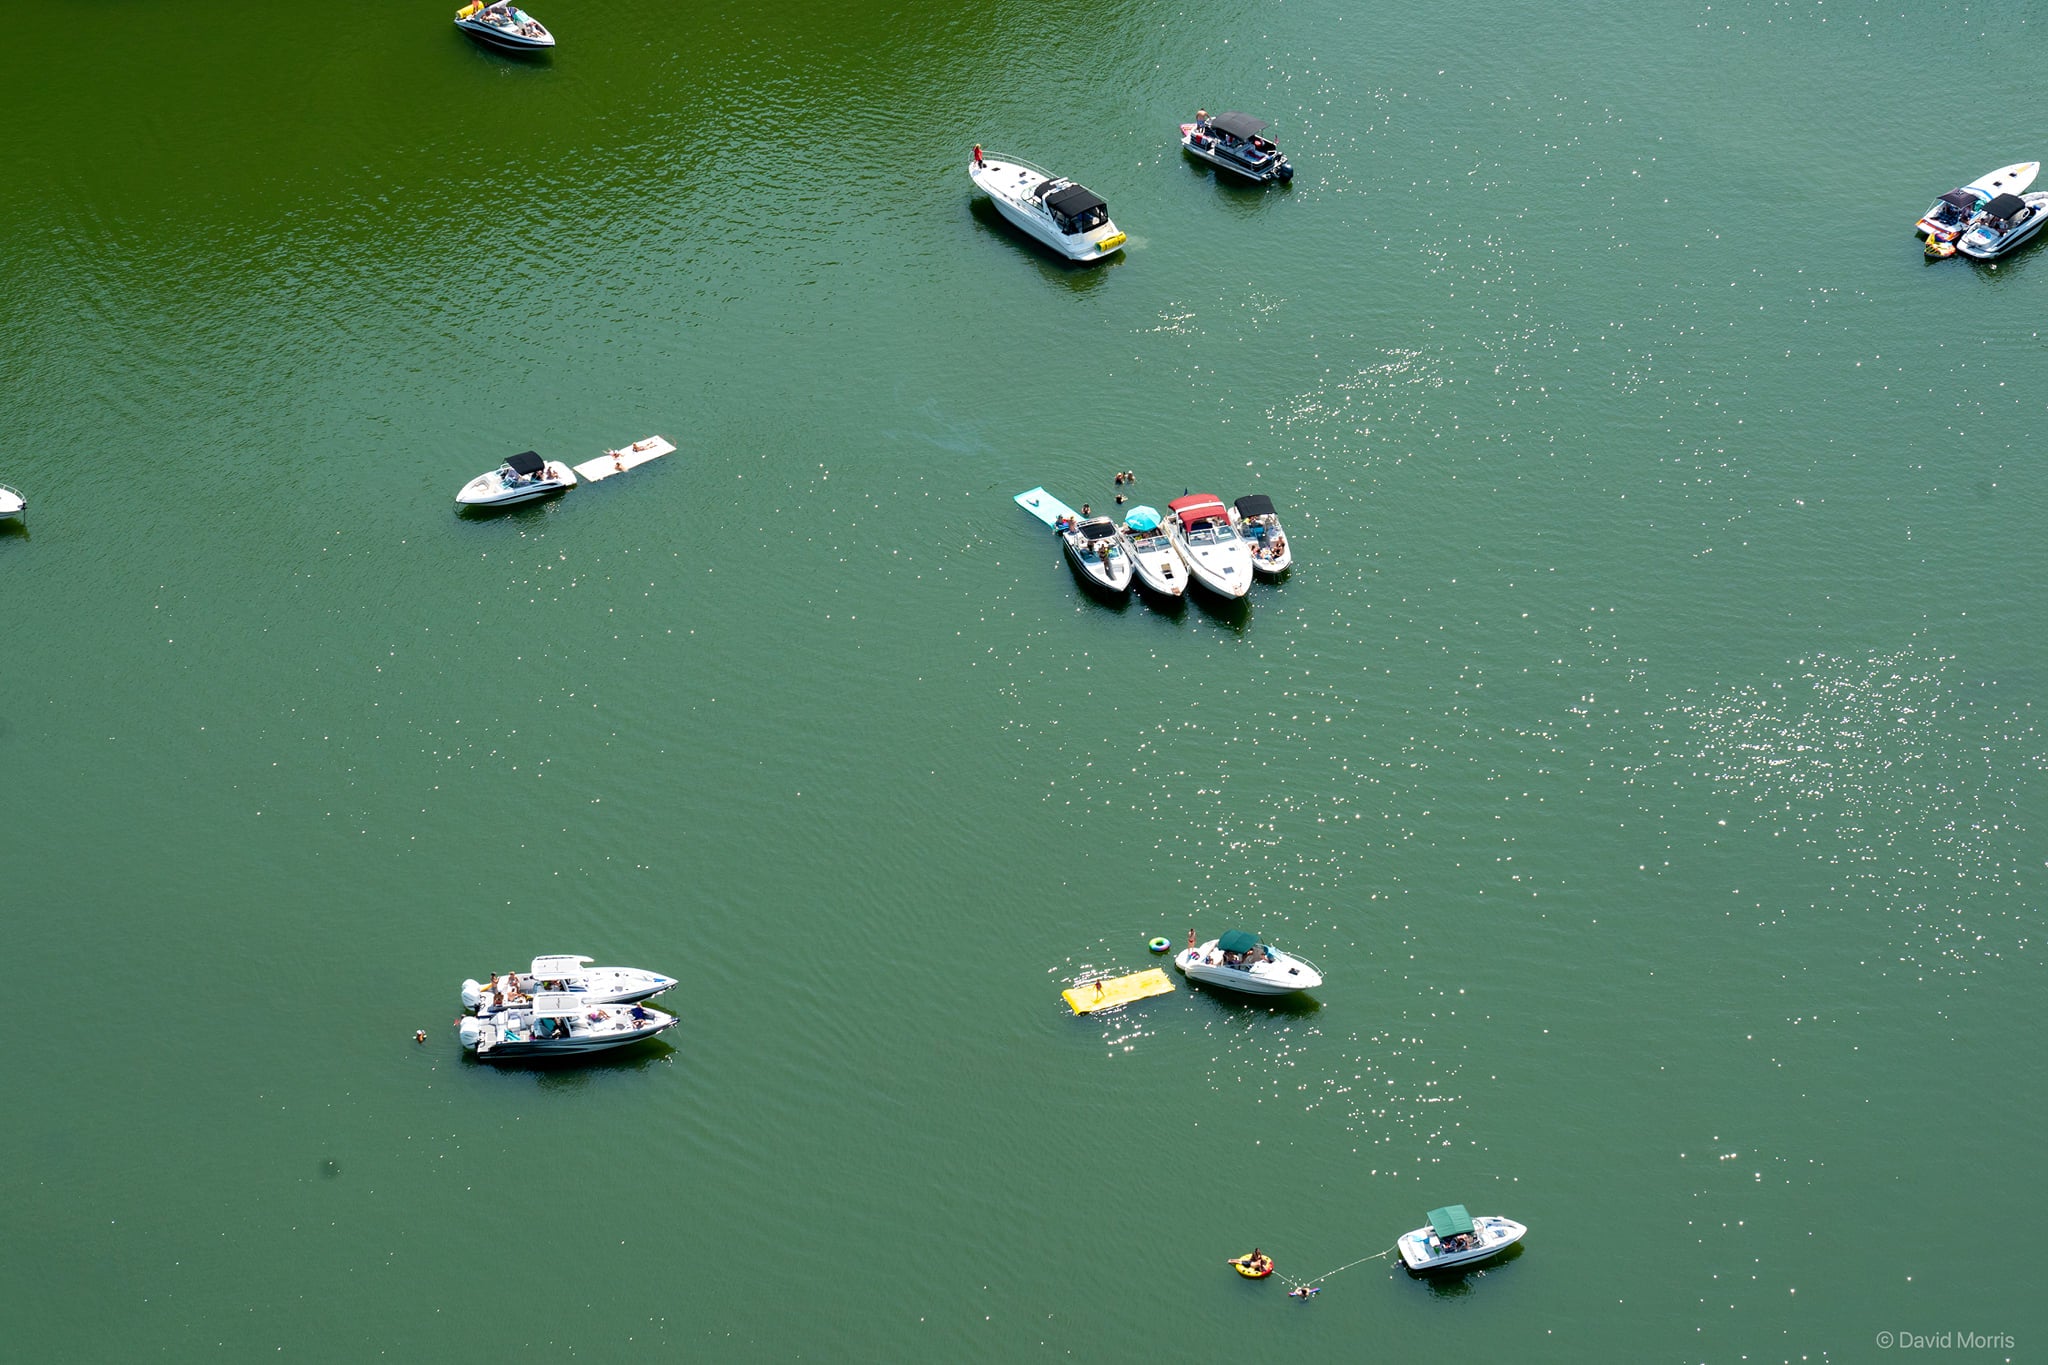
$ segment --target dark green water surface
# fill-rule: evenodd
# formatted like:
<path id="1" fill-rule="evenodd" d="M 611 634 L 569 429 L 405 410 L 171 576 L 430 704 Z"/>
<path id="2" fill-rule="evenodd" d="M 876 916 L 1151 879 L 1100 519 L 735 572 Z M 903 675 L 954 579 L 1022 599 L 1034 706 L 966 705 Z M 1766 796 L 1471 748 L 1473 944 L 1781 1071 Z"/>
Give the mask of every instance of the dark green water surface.
<path id="1" fill-rule="evenodd" d="M 48 4 L 10 14 L 0 255 L 0 477 L 32 499 L 26 529 L 0 530 L 0 830 L 12 985 L 0 1144 L 2 1354 L 25 1360 L 1131 1360 L 1860 1361 L 1892 1358 L 1879 1333 L 1988 1335 L 1947 1358 L 2039 1360 L 2043 978 L 2048 245 L 1990 266 L 1923 262 L 1909 224 L 1938 191 L 2048 149 L 2037 119 L 1950 100 L 2042 65 L 2040 12 L 1983 3 L 1342 4 L 1342 0 L 696 7 L 550 2 L 558 53 L 524 62 L 473 48 L 438 5 Z M 1011 494 L 1038 484 L 1101 508 L 1126 468 L 1143 499 L 1269 492 L 1284 510 L 1298 567 L 1240 609 L 1091 601 Z M 678 974 L 663 1041 L 572 1069 L 498 1070 L 464 1060 L 450 1031 L 459 980 L 559 950 Z M 1314 1000 L 1279 1009 L 1189 990 L 1076 1020 L 1058 993 L 1079 978 L 1152 966 L 1144 941 L 1241 925 L 1308 955 L 1330 976 Z M 964 169 L 973 142 L 1083 179 L 1131 236 L 1123 258 L 1085 272 L 1056 264 L 974 199 Z M 1223 1266 L 1256 1243 L 1303 1279 L 1373 1254 L 1446 1201 L 1530 1224 L 1512 1260 L 1433 1284 L 1371 1260 L 1301 1306 Z M 454 490 L 512 450 L 578 461 L 653 431 L 681 449 L 632 475 L 492 519 L 455 516 Z M 1175 140 L 1197 105 L 1268 116 L 1300 177 L 1266 192 L 1222 183 Z"/>

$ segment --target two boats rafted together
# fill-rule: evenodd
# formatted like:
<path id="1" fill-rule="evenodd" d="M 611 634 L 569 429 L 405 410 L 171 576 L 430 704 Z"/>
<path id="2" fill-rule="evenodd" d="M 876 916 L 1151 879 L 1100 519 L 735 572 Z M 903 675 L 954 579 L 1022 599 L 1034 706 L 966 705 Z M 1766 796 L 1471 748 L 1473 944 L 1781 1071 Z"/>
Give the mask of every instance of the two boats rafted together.
<path id="1" fill-rule="evenodd" d="M 1925 239 L 1925 252 L 1931 257 L 1944 258 L 1959 253 L 1977 259 L 1991 259 L 2005 254 L 2035 236 L 2048 220 L 2048 193 L 2026 193 L 2042 168 L 2039 160 L 2004 166 L 1937 198 L 1914 227 Z"/>
<path id="2" fill-rule="evenodd" d="M 674 978 L 637 968 L 592 966 L 590 957 L 555 955 L 534 958 L 527 972 L 493 973 L 488 982 L 464 980 L 460 994 L 466 1013 L 455 1021 L 462 1048 L 484 1061 L 543 1060 L 611 1049 L 652 1037 L 679 1022 L 675 1017 L 639 1003 L 677 984 Z"/>

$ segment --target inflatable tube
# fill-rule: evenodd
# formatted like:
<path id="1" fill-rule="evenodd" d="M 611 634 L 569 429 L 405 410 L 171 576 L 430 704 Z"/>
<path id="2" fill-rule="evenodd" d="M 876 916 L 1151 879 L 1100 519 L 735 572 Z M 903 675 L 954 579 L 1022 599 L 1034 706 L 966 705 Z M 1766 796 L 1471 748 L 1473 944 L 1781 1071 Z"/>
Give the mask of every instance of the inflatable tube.
<path id="1" fill-rule="evenodd" d="M 1169 951 L 1171 946 L 1170 942 L 1163 935 L 1151 939 L 1148 944 L 1149 950 L 1155 954 L 1163 954 Z"/>
<path id="2" fill-rule="evenodd" d="M 1241 1276 L 1255 1279 L 1266 1278 L 1272 1274 L 1274 1266 L 1271 1256 L 1248 1254 L 1229 1262 Z"/>

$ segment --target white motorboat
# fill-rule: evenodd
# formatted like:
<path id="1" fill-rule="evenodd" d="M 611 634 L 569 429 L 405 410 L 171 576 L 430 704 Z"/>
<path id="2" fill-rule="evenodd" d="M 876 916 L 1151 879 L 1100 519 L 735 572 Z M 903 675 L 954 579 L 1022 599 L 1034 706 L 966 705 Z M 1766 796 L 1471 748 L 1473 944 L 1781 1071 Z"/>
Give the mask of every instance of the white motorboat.
<path id="1" fill-rule="evenodd" d="M 2013 250 L 2037 234 L 2048 219 L 2048 193 L 2036 192 L 2023 195 L 2001 194 L 1985 205 L 1975 221 L 1956 242 L 1956 250 L 1975 259 L 1992 259 Z"/>
<path id="2" fill-rule="evenodd" d="M 1121 529 L 1123 545 L 1130 557 L 1139 587 L 1165 596 L 1178 598 L 1184 595 L 1189 578 L 1188 569 L 1163 526 L 1158 510 L 1147 506 L 1137 506 L 1126 515 Z"/>
<path id="3" fill-rule="evenodd" d="M 1230 112 L 1211 117 L 1205 110 L 1198 110 L 1196 122 L 1179 125 L 1184 150 L 1213 164 L 1259 183 L 1287 182 L 1293 178 L 1294 169 L 1274 143 L 1261 135 L 1269 125 L 1264 121 L 1242 113 Z"/>
<path id="4" fill-rule="evenodd" d="M 461 998 L 464 1008 L 490 1014 L 538 994 L 566 994 L 596 1004 L 631 1003 L 651 997 L 676 985 L 676 979 L 642 969 L 623 967 L 593 967 L 588 956 L 554 955 L 533 958 L 529 971 L 493 974 L 486 984 L 470 978 L 462 983 Z"/>
<path id="5" fill-rule="evenodd" d="M 602 1005 L 573 994 L 537 994 L 528 1004 L 485 1015 L 462 1015 L 456 1022 L 462 1047 L 484 1061 L 534 1060 L 577 1055 L 620 1047 L 655 1035 L 678 1022 L 675 1017 L 641 1004 Z"/>
<path id="6" fill-rule="evenodd" d="M 513 455 L 495 470 L 472 479 L 456 495 L 457 505 L 472 507 L 496 507 L 513 505 L 549 496 L 573 488 L 578 480 L 575 471 L 564 462 L 545 460 L 535 452 L 529 451 Z"/>
<path id="7" fill-rule="evenodd" d="M 457 12 L 455 23 L 457 27 L 479 41 L 504 51 L 534 52 L 552 49 L 556 44 L 554 37 L 546 27 L 509 0 L 486 4 L 479 0 L 472 0 Z"/>
<path id="8" fill-rule="evenodd" d="M 1225 505 L 1213 494 L 1186 495 L 1170 502 L 1166 526 L 1171 540 L 1197 584 L 1221 596 L 1236 598 L 1246 596 L 1252 580 L 1251 550 L 1233 528 Z"/>
<path id="9" fill-rule="evenodd" d="M 2030 161 L 2002 167 L 1937 198 L 1915 226 L 1915 231 L 1929 240 L 1931 254 L 1943 254 L 1932 249 L 1939 244 L 1952 243 L 1967 229 L 1983 206 L 2000 194 L 2022 194 L 2038 175 L 2042 163 Z"/>
<path id="10" fill-rule="evenodd" d="M 1254 572 L 1277 578 L 1291 566 L 1291 549 L 1278 520 L 1273 503 L 1267 495 L 1247 495 L 1234 502 L 1234 526 L 1250 548 Z"/>
<path id="11" fill-rule="evenodd" d="M 1175 957 L 1176 966 L 1191 980 L 1256 995 L 1284 995 L 1314 989 L 1324 984 L 1321 972 L 1304 959 L 1261 943 L 1257 936 L 1242 930 L 1231 930 L 1215 940 L 1190 945 Z"/>
<path id="12" fill-rule="evenodd" d="M 1489 1216 L 1474 1219 L 1461 1204 L 1429 1211 L 1427 1225 L 1401 1236 L 1397 1244 L 1403 1260 L 1411 1271 L 1434 1271 L 1473 1264 L 1496 1255 L 1517 1243 L 1527 1232 L 1526 1226 L 1509 1219 Z"/>
<path id="13" fill-rule="evenodd" d="M 19 519 L 24 517 L 27 505 L 26 497 L 11 486 L 0 484 L 0 522 Z"/>
<path id="14" fill-rule="evenodd" d="M 1007 220 L 1071 261 L 1097 261 L 1122 248 L 1127 236 L 1110 220 L 1105 201 L 1084 187 L 1020 159 L 985 156 L 977 146 L 969 168 L 970 178 Z"/>
<path id="15" fill-rule="evenodd" d="M 1077 570 L 1093 585 L 1113 594 L 1128 592 L 1133 575 L 1133 557 L 1126 553 L 1114 520 L 1105 516 L 1093 516 L 1068 523 L 1060 532 L 1066 554 Z"/>

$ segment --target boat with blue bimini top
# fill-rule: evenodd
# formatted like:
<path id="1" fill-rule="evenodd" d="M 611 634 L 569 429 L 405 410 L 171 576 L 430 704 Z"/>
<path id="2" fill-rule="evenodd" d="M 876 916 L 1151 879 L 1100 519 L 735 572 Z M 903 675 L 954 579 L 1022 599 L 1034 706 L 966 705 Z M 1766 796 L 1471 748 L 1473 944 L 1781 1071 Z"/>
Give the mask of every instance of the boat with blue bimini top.
<path id="1" fill-rule="evenodd" d="M 1191 930 L 1189 946 L 1175 957 L 1176 966 L 1191 980 L 1254 995 L 1285 995 L 1314 989 L 1323 985 L 1323 975 L 1309 961 L 1261 942 L 1258 936 L 1242 930 L 1232 930 L 1213 940 L 1197 945 Z"/>
<path id="2" fill-rule="evenodd" d="M 1236 111 L 1210 117 L 1206 110 L 1198 110 L 1196 121 L 1180 125 L 1182 146 L 1186 151 L 1217 166 L 1258 183 L 1284 183 L 1292 180 L 1295 170 L 1273 142 L 1262 135 L 1269 125 L 1264 121 Z"/>
<path id="3" fill-rule="evenodd" d="M 1463 1205 L 1453 1205 L 1429 1211 L 1427 1225 L 1402 1235 L 1397 1245 L 1404 1262 L 1410 1271 L 1427 1272 L 1466 1266 L 1494 1257 L 1519 1242 L 1528 1230 L 1524 1225 L 1509 1219 L 1491 1216 L 1473 1218 Z"/>
<path id="4" fill-rule="evenodd" d="M 1121 530 L 1123 544 L 1132 561 L 1137 582 L 1141 588 L 1169 598 L 1180 598 L 1185 594 L 1189 578 L 1187 567 L 1163 526 L 1160 514 L 1151 506 L 1137 506 L 1126 515 Z M 1165 951 L 1162 939 L 1160 951 Z"/>
<path id="5" fill-rule="evenodd" d="M 593 967 L 591 958 L 578 955 L 550 955 L 533 958 L 528 972 L 493 973 L 487 983 L 471 979 L 463 981 L 460 996 L 465 1009 L 486 1013 L 500 1011 L 539 994 L 566 994 L 594 1004 L 632 1003 L 658 994 L 678 984 L 676 979 L 644 969 L 611 966 Z"/>
<path id="6" fill-rule="evenodd" d="M 1988 260 L 2005 254 L 2031 239 L 2048 221 L 2048 193 L 2035 192 L 2023 195 L 2002 193 L 1986 204 L 1972 224 L 1955 243 L 1957 251 L 1974 259 Z"/>
<path id="7" fill-rule="evenodd" d="M 455 25 L 476 40 L 503 51 L 529 53 L 547 51 L 555 48 L 556 40 L 546 27 L 509 0 L 497 0 L 493 3 L 472 0 L 456 14 Z"/>
<path id="8" fill-rule="evenodd" d="M 613 1049 L 649 1038 L 679 1022 L 675 1017 L 641 1004 L 601 1005 L 575 994 L 537 994 L 525 1005 L 483 1015 L 462 1015 L 455 1021 L 462 1047 L 482 1061 L 542 1060 Z"/>
<path id="9" fill-rule="evenodd" d="M 1071 261 L 1093 263 L 1123 248 L 1127 237 L 1109 217 L 1106 201 L 1081 185 L 1018 158 L 987 155 L 977 145 L 969 169 L 970 178 L 1006 220 Z"/>

